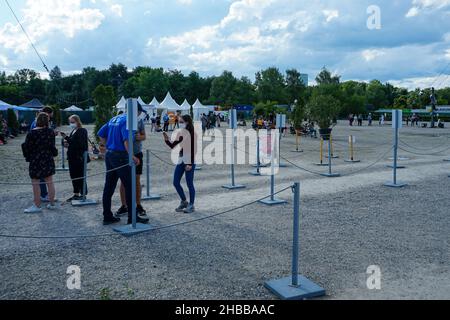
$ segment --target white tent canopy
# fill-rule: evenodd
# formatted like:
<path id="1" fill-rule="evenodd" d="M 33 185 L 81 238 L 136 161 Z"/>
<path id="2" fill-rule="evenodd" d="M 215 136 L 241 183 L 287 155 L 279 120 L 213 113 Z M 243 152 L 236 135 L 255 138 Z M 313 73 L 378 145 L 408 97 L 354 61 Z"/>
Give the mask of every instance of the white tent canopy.
<path id="1" fill-rule="evenodd" d="M 120 112 L 120 110 L 124 111 L 126 108 L 126 102 L 127 104 L 125 97 L 122 97 L 118 103 L 117 103 L 116 107 Z"/>
<path id="2" fill-rule="evenodd" d="M 154 108 L 158 109 L 160 108 L 160 104 L 156 98 L 155 96 L 152 101 L 151 101 L 149 105 L 153 107 Z"/>
<path id="3" fill-rule="evenodd" d="M 160 109 L 163 109 L 169 111 L 176 111 L 181 110 L 181 108 L 172 97 L 170 93 L 171 92 L 168 92 L 166 97 L 162 103 L 160 105 Z"/>
<path id="4" fill-rule="evenodd" d="M 149 105 L 145 103 L 141 97 L 138 97 L 137 101 L 139 101 L 137 102 L 143 106 L 147 106 Z"/>
<path id="5" fill-rule="evenodd" d="M 194 120 L 195 121 L 199 121 L 200 119 L 202 114 L 207 114 L 211 111 L 210 108 L 210 107 L 205 106 L 197 99 L 193 106 Z"/>
<path id="6" fill-rule="evenodd" d="M 0 101 L 0 111 L 5 111 L 9 109 L 13 108 L 13 106 L 1 100 Z"/>
<path id="7" fill-rule="evenodd" d="M 71 106 L 71 107 L 64 109 L 64 111 L 75 112 L 79 111 L 83 111 L 84 110 L 74 105 Z"/>
<path id="8" fill-rule="evenodd" d="M 181 111 L 185 111 L 190 112 L 191 108 L 191 106 L 187 100 L 186 98 L 181 106 Z"/>

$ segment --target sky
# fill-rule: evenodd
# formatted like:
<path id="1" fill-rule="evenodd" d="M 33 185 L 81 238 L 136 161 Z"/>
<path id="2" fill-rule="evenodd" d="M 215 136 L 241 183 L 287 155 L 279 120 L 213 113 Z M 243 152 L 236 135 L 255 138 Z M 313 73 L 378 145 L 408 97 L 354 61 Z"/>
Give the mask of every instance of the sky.
<path id="1" fill-rule="evenodd" d="M 57 64 L 66 75 L 78 72 L 89 65 L 103 70 L 113 63 L 123 63 L 131 68 L 141 65 L 181 70 L 186 74 L 194 70 L 204 76 L 221 74 L 223 70 L 230 70 L 237 76 L 247 76 L 253 79 L 258 70 L 274 66 L 283 71 L 293 68 L 308 74 L 311 82 L 322 68 L 326 67 L 346 80 L 368 81 L 375 79 L 410 88 L 435 86 L 436 88 L 450 86 L 450 0 L 217 0 L 8 0 L 50 69 Z M 8 8 L 4 0 L 0 0 L 0 69 L 9 73 L 21 68 L 31 68 L 46 76 L 40 62 Z"/>

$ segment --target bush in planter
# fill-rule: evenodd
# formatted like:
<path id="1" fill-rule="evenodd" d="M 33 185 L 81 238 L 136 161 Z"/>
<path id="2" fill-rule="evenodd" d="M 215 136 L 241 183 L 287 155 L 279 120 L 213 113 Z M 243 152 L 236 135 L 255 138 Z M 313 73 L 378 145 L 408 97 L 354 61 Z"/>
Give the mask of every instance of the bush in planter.
<path id="1" fill-rule="evenodd" d="M 310 100 L 307 107 L 309 117 L 312 121 L 316 122 L 321 130 L 320 131 L 322 135 L 329 135 L 331 132 L 330 126 L 331 127 L 333 123 L 333 119 L 337 117 L 340 111 L 340 103 L 337 99 L 330 95 L 314 95 Z"/>

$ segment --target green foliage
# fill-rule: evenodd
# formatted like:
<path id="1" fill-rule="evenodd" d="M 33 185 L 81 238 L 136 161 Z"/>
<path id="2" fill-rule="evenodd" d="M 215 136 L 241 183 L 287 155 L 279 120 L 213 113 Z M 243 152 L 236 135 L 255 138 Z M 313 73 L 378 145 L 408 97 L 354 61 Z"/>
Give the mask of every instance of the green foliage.
<path id="1" fill-rule="evenodd" d="M 277 103 L 272 101 L 268 101 L 264 103 L 262 102 L 261 102 L 255 105 L 254 113 L 257 117 L 262 116 L 266 118 L 270 116 L 275 114 L 280 113 L 281 110 L 276 107 Z"/>
<path id="2" fill-rule="evenodd" d="M 61 126 L 62 122 L 61 115 L 61 109 L 59 105 L 51 105 L 52 108 L 54 112 L 53 113 L 53 120 L 54 122 L 58 127 Z"/>
<path id="3" fill-rule="evenodd" d="M 255 84 L 257 89 L 257 94 L 259 101 L 276 101 L 281 104 L 288 103 L 285 88 L 285 79 L 282 73 L 277 68 L 271 67 L 256 74 L 256 80 Z"/>
<path id="4" fill-rule="evenodd" d="M 96 104 L 95 109 L 95 132 L 97 133 L 101 128 L 103 126 L 116 114 L 115 106 L 116 100 L 114 92 L 114 87 L 110 86 L 99 85 L 92 94 L 94 98 Z"/>
<path id="5" fill-rule="evenodd" d="M 305 118 L 306 112 L 306 108 L 303 101 L 301 100 L 300 100 L 294 105 L 294 109 L 292 113 L 292 120 L 294 128 L 297 130 L 301 129 L 303 122 Z"/>
<path id="6" fill-rule="evenodd" d="M 331 95 L 323 95 L 316 93 L 312 97 L 307 106 L 307 111 L 309 116 L 311 120 L 317 123 L 321 129 L 327 129 L 332 125 L 333 121 L 340 111 L 340 102 L 335 98 Z"/>
<path id="7" fill-rule="evenodd" d="M 8 125 L 13 131 L 17 132 L 19 128 L 19 125 L 18 120 L 16 114 L 13 109 L 8 109 L 7 112 L 7 121 Z"/>

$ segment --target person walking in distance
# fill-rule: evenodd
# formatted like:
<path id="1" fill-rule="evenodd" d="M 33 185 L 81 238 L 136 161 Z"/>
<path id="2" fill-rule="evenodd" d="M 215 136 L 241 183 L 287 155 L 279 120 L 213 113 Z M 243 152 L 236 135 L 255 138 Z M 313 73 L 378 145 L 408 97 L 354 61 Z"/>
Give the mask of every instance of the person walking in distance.
<path id="1" fill-rule="evenodd" d="M 194 184 L 194 178 L 196 165 L 195 163 L 197 140 L 192 118 L 188 115 L 185 115 L 179 118 L 179 123 L 181 131 L 176 133 L 175 140 L 172 142 L 167 134 L 164 132 L 164 139 L 166 144 L 172 149 L 173 149 L 180 144 L 181 148 L 179 155 L 178 163 L 175 169 L 173 184 L 181 200 L 180 206 L 176 210 L 176 212 L 193 213 L 195 210 L 195 200 L 196 192 Z M 184 191 L 180 181 L 185 174 L 187 185 L 189 189 L 190 198 L 188 202 Z"/>
<path id="2" fill-rule="evenodd" d="M 101 149 L 107 148 L 105 159 L 106 167 L 107 171 L 103 196 L 103 205 L 104 225 L 107 225 L 120 222 L 120 218 L 114 216 L 111 210 L 113 196 L 119 179 L 120 179 L 125 188 L 126 203 L 128 209 L 132 208 L 132 203 L 131 168 L 129 165 L 129 151 L 128 138 L 129 132 L 127 128 L 127 115 L 123 114 L 115 117 L 102 127 L 98 133 L 101 143 Z M 145 224 L 149 222 L 149 218 L 144 218 L 137 216 L 137 222 Z M 128 224 L 132 223 L 132 210 L 128 210 Z M 133 159 L 136 165 L 140 165 L 140 160 L 133 154 Z M 134 139 L 135 134 L 132 135 Z"/>

